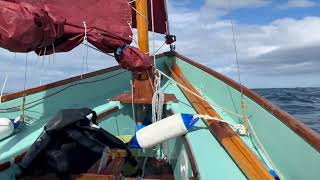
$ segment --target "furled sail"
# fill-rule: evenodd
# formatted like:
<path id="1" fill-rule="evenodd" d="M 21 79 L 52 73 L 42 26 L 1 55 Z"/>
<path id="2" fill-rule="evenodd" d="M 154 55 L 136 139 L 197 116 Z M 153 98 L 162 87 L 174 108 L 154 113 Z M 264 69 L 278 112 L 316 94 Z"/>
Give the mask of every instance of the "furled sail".
<path id="1" fill-rule="evenodd" d="M 152 7 L 154 19 L 153 18 L 154 24 L 154 31 L 158 33 L 165 34 L 169 34 L 169 30 L 168 21 L 166 4 L 166 0 L 152 0 L 152 4 L 150 0 L 147 1 L 148 7 L 148 21 L 150 22 L 148 25 L 149 32 L 150 31 L 152 31 L 152 17 L 151 4 L 154 6 Z M 134 11 L 132 11 L 132 27 L 135 28 L 137 27 L 136 22 L 136 12 Z M 134 3 L 129 4 L 135 8 L 135 3 Z"/>
<path id="2" fill-rule="evenodd" d="M 13 52 L 27 52 L 34 51 L 39 55 L 44 55 L 56 52 L 66 52 L 71 50 L 83 42 L 85 37 L 90 43 L 105 53 L 121 52 L 115 56 L 117 60 L 125 69 L 135 71 L 142 71 L 151 67 L 151 63 L 148 56 L 142 53 L 135 47 L 128 46 L 132 41 L 132 31 L 128 23 L 132 23 L 132 17 L 131 8 L 127 0 L 44 0 L 40 1 L 36 0 L 0 0 L 0 46 Z"/>

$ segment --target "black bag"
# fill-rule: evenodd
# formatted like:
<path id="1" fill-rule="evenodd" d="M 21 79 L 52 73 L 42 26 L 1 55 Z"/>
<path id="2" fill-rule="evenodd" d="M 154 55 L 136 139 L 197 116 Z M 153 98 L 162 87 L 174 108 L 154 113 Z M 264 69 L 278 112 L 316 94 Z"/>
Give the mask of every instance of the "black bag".
<path id="1" fill-rule="evenodd" d="M 18 166 L 21 170 L 17 175 L 17 177 L 40 175 L 43 175 L 49 173 L 55 173 L 61 179 L 67 179 L 72 174 L 77 174 L 86 172 L 95 162 L 101 158 L 103 151 L 106 147 L 112 148 L 123 149 L 127 151 L 128 155 L 126 160 L 133 166 L 137 165 L 135 158 L 131 156 L 131 154 L 126 145 L 120 140 L 108 132 L 101 128 L 93 127 L 92 124 L 96 124 L 96 113 L 87 107 L 82 109 L 66 109 L 59 112 L 49 121 L 45 127 L 43 132 L 29 150 L 21 162 Z M 91 113 L 93 114 L 92 120 L 87 119 L 86 116 Z"/>

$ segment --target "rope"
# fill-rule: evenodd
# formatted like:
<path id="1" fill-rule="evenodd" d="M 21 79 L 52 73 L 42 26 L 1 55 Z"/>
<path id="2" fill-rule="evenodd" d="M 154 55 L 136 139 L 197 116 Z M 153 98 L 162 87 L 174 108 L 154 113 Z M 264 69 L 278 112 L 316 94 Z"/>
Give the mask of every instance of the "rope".
<path id="1" fill-rule="evenodd" d="M 166 43 L 164 42 L 153 54 L 152 56 L 154 56 L 154 59 L 156 54 Z M 154 62 L 154 64 L 155 64 L 155 63 Z"/>
<path id="2" fill-rule="evenodd" d="M 232 15 L 231 0 L 228 0 L 228 8 L 230 16 L 230 20 L 232 32 L 233 42 L 235 54 L 235 58 L 237 67 L 238 78 L 240 86 L 241 96 L 241 106 L 243 117 L 244 122 L 243 122 L 246 129 L 250 129 L 251 131 L 251 133 L 247 132 L 248 136 L 250 136 L 252 132 L 252 134 L 263 152 L 271 165 L 274 171 L 276 171 L 277 175 L 281 178 L 279 179 L 284 179 L 280 172 L 276 166 L 273 162 L 269 155 L 265 149 L 259 138 L 256 133 L 249 119 L 248 118 L 246 111 L 246 106 L 243 92 L 243 88 L 241 79 L 239 61 L 238 57 L 237 46 L 235 36 L 234 25 Z M 251 144 L 255 145 L 254 143 Z"/>
<path id="3" fill-rule="evenodd" d="M 251 131 L 260 148 L 264 154 L 271 165 L 273 169 L 277 174 L 280 178 L 280 179 L 284 179 L 277 167 L 275 165 L 267 152 L 264 147 L 256 133 L 249 119 L 247 120 L 249 126 L 247 128 L 241 124 L 232 125 L 238 131 L 239 134 L 245 134 L 250 137 L 250 133 L 246 130 L 249 128 Z M 242 115 L 239 114 L 226 109 L 220 106 L 212 104 L 205 99 L 189 89 L 177 82 L 167 75 L 159 70 L 157 71 L 160 73 L 171 81 L 173 82 L 180 87 L 184 89 L 193 95 L 205 101 L 212 106 L 220 109 L 228 113 L 237 117 L 243 118 Z M 227 123 L 230 125 L 231 125 L 229 122 L 223 121 L 219 119 L 213 118 L 215 117 L 205 116 L 209 119 L 211 119 Z"/>
<path id="4" fill-rule="evenodd" d="M 42 50 L 41 48 L 38 56 L 37 55 L 36 66 L 38 64 L 40 56 L 42 52 Z"/>
<path id="5" fill-rule="evenodd" d="M 86 45 L 88 44 L 87 37 L 87 28 L 86 23 L 87 22 L 83 21 L 84 30 L 85 30 L 84 38 L 83 42 L 84 41 Z M 86 72 L 88 72 L 88 46 L 86 46 L 86 53 L 85 60 L 86 68 Z"/>
<path id="6" fill-rule="evenodd" d="M 97 48 L 95 48 L 95 47 L 88 44 L 81 43 L 84 45 L 92 49 L 105 54 L 109 56 L 114 57 L 114 55 L 107 53 L 104 52 Z"/>
<path id="7" fill-rule="evenodd" d="M 131 87 L 131 98 L 132 110 L 132 114 L 134 122 L 136 122 L 135 114 L 134 99 L 134 85 L 133 80 L 130 81 Z"/>
<path id="8" fill-rule="evenodd" d="M 151 6 L 151 17 L 152 33 L 152 37 L 153 47 L 153 51 L 154 53 L 152 54 L 155 54 L 155 34 L 154 19 L 154 11 L 153 4 L 153 0 L 150 0 Z M 154 68 L 157 69 L 156 64 L 156 60 L 154 55 L 153 56 L 153 60 Z"/>
<path id="9" fill-rule="evenodd" d="M 148 18 L 145 16 L 135 8 L 129 4 L 134 11 L 141 16 L 148 22 Z"/>
<path id="10" fill-rule="evenodd" d="M 52 43 L 53 53 L 53 65 L 55 62 L 55 48 L 54 43 Z"/>
<path id="11" fill-rule="evenodd" d="M 154 79 L 154 93 L 152 97 L 152 123 L 154 123 L 161 120 L 162 118 L 163 109 L 164 101 L 164 95 L 161 91 L 161 75 L 160 73 L 156 73 Z M 163 159 L 167 156 L 165 155 L 164 154 L 164 148 L 165 150 L 167 146 L 166 142 L 165 142 L 155 148 L 157 149 L 157 158 L 158 160 Z"/>
<path id="12" fill-rule="evenodd" d="M 161 93 L 160 85 L 161 87 L 161 74 L 157 75 L 159 76 L 156 75 L 154 79 L 154 89 L 155 87 L 154 93 L 152 99 L 152 121 L 153 123 L 161 120 L 163 111 L 164 99 L 164 95 L 165 94 Z"/>
<path id="13" fill-rule="evenodd" d="M 2 87 L 0 97 L 0 103 L 2 103 L 2 98 L 3 94 L 6 84 L 8 78 L 8 74 L 6 74 L 5 80 Z"/>
<path id="14" fill-rule="evenodd" d="M 136 1 L 137 0 L 133 0 L 131 1 L 127 2 L 130 4 Z"/>
<path id="15" fill-rule="evenodd" d="M 206 120 L 213 120 L 219 122 L 225 123 L 229 125 L 230 127 L 234 128 L 237 133 L 242 136 L 248 135 L 247 134 L 247 132 L 246 127 L 241 124 L 233 124 L 218 118 L 207 115 L 202 115 L 198 114 L 200 115 L 194 115 L 195 118 L 200 118 Z"/>
<path id="16" fill-rule="evenodd" d="M 25 66 L 24 79 L 24 86 L 23 90 L 27 89 L 26 88 L 26 85 L 27 81 L 26 83 L 27 79 L 27 75 L 28 61 L 28 52 L 26 55 L 25 62 Z"/>
<path id="17" fill-rule="evenodd" d="M 173 82 L 180 87 L 184 89 L 193 95 L 207 102 L 207 100 L 201 96 L 194 92 L 189 89 L 181 84 L 177 82 L 173 79 L 161 71 L 159 70 L 157 70 L 160 74 L 167 78 L 171 81 Z M 223 111 L 229 113 L 229 114 L 234 116 L 237 117 L 241 118 L 243 117 L 242 115 L 227 109 L 215 104 L 213 104 L 209 102 L 208 103 L 212 106 L 222 110 Z"/>

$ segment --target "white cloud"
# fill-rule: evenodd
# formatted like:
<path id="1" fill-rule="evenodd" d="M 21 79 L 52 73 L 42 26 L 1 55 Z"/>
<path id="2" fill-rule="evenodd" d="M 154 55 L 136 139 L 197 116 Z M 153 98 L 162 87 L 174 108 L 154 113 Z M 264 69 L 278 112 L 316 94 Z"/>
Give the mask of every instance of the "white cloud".
<path id="1" fill-rule="evenodd" d="M 317 84 L 316 79 L 320 79 L 320 73 L 314 70 L 320 66 L 316 49 L 320 49 L 320 17 L 306 17 L 302 19 L 285 18 L 276 20 L 265 25 L 243 24 L 234 20 L 236 40 L 241 68 L 241 75 L 245 84 L 250 87 L 263 87 L 295 86 L 304 85 L 308 80 L 308 84 Z M 194 9 L 183 6 L 185 2 L 192 4 L 191 0 L 183 0 L 178 7 L 173 7 L 172 1 L 169 1 L 169 16 L 172 34 L 177 35 L 176 50 L 181 53 L 230 77 L 237 80 L 234 49 L 230 21 L 220 18 L 228 13 L 227 4 L 228 0 L 207 0 L 204 5 L 198 9 Z M 29 54 L 30 61 L 28 71 L 28 87 L 39 85 L 41 79 L 43 84 L 76 75 L 81 73 L 82 59 L 84 55 L 83 45 L 70 52 L 56 54 L 54 64 L 48 64 L 48 56 L 43 67 L 40 62 L 36 64 L 37 56 Z M 7 84 L 6 90 L 18 90 L 23 88 L 25 54 L 18 54 L 15 61 L 14 54 L 2 49 L 0 52 L 0 86 L 4 80 L 7 73 L 9 77 Z M 97 70 L 106 67 L 117 64 L 114 59 L 90 49 L 89 50 L 89 71 Z M 260 7 L 270 5 L 271 0 L 232 0 L 232 9 Z M 156 49 L 163 44 L 163 35 L 156 35 Z M 167 46 L 159 51 L 162 52 L 169 49 Z M 153 50 L 152 43 L 150 40 L 150 50 Z M 274 81 L 276 75 L 278 81 Z"/>
<path id="2" fill-rule="evenodd" d="M 302 19 L 287 18 L 279 19 L 264 25 L 256 25 L 242 24 L 235 21 L 235 29 L 236 41 L 243 79 L 245 84 L 250 87 L 267 86 L 275 87 L 286 86 L 298 86 L 297 83 L 304 85 L 304 77 L 306 73 L 312 72 L 313 79 L 320 78 L 320 72 L 315 71 L 319 64 L 315 62 L 315 58 L 311 60 L 307 53 L 313 52 L 314 44 L 320 41 L 320 33 L 318 33 L 320 26 L 320 17 L 306 17 Z M 210 13 L 208 0 L 205 7 L 199 10 L 185 9 L 175 9 L 170 12 L 172 33 L 177 35 L 177 51 L 198 61 L 203 64 L 212 68 L 234 79 L 237 79 L 235 60 L 235 56 L 233 44 L 231 26 L 229 20 L 223 20 L 217 16 L 215 18 L 207 19 L 203 18 L 203 9 L 207 9 Z M 254 1 L 257 3 L 249 6 L 250 2 L 246 3 L 239 1 L 236 8 L 260 6 L 266 6 L 270 1 Z M 212 3 L 218 7 L 225 7 L 222 1 L 212 1 Z M 274 81 L 275 76 L 282 76 L 282 79 L 288 80 L 287 84 L 282 81 Z M 260 78 L 265 80 L 269 78 L 269 83 L 260 83 L 256 80 L 251 80 Z M 291 81 L 290 78 L 296 78 L 296 81 Z M 295 55 L 294 50 L 300 53 Z M 317 53 L 311 55 L 317 57 Z M 264 66 L 269 63 L 271 66 Z M 277 64 L 274 62 L 282 62 Z M 297 72 L 298 66 L 300 68 Z M 264 63 L 258 64 L 263 61 Z M 263 76 L 269 76 L 268 78 Z"/>
<path id="3" fill-rule="evenodd" d="M 41 84 L 45 84 L 59 80 L 60 80 L 86 72 L 86 67 L 82 65 L 82 60 L 85 55 L 86 57 L 85 51 L 86 53 L 85 46 L 81 45 L 70 52 L 66 53 L 55 53 L 54 63 L 53 60 L 53 56 L 39 57 L 32 52 L 26 54 L 18 53 L 16 54 L 0 48 L 0 73 L 0 85 L 2 89 L 2 87 L 5 77 L 8 76 L 8 80 L 5 89 L 6 92 L 11 91 L 9 92 L 21 90 L 25 87 L 24 86 L 25 58 L 28 57 L 27 76 L 27 81 L 26 88 L 37 86 Z M 115 60 L 108 56 L 90 49 L 89 48 L 88 59 L 88 67 L 89 71 L 93 71 L 101 69 L 107 67 L 112 66 L 117 64 Z"/>
<path id="4" fill-rule="evenodd" d="M 284 4 L 282 4 L 276 7 L 280 9 L 299 8 L 306 8 L 315 6 L 318 4 L 314 1 L 310 0 L 288 0 L 288 2 Z"/>

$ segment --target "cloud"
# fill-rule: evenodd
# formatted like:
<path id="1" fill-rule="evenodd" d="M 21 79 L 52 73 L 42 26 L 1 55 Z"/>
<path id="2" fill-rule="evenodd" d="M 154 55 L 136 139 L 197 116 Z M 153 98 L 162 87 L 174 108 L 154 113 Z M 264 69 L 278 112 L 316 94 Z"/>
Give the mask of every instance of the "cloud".
<path id="1" fill-rule="evenodd" d="M 276 7 L 280 9 L 299 8 L 306 8 L 315 6 L 318 4 L 314 1 L 310 0 L 288 0 L 288 2 L 284 4 L 282 4 Z"/>
<path id="2" fill-rule="evenodd" d="M 1 89 L 6 76 L 8 76 L 8 80 L 5 88 L 5 92 L 9 92 L 21 90 L 24 88 L 25 67 L 25 62 L 26 58 L 28 59 L 27 63 L 27 81 L 26 88 L 37 86 L 41 84 L 45 84 L 59 80 L 60 80 L 86 72 L 86 68 L 85 64 L 83 60 L 86 54 L 82 52 L 86 52 L 85 45 L 80 45 L 80 46 L 71 51 L 67 53 L 56 53 L 53 59 L 53 55 L 43 57 L 38 57 L 35 53 L 31 52 L 27 54 L 25 53 L 13 53 L 3 49 L 0 49 L 0 73 L 0 81 Z M 89 48 L 88 59 L 88 68 L 89 72 L 101 69 L 107 67 L 112 66 L 117 64 L 115 60 L 107 55 L 103 54 Z"/>
<path id="3" fill-rule="evenodd" d="M 235 16 L 234 25 L 241 74 L 244 84 L 249 87 L 265 87 L 312 86 L 319 85 L 320 73 L 317 69 L 320 65 L 318 61 L 320 45 L 320 17 L 306 17 L 301 19 L 287 18 L 278 19 L 263 25 L 238 23 Z M 181 0 L 179 1 L 168 1 L 169 16 L 171 33 L 177 35 L 176 49 L 179 53 L 183 54 L 232 78 L 238 80 L 230 20 L 222 18 L 228 14 L 228 0 L 206 0 L 195 9 L 192 5 L 195 1 L 187 0 Z M 42 57 L 38 59 L 33 53 L 29 53 L 28 58 L 29 60 L 27 78 L 28 82 L 26 87 L 31 87 L 47 83 L 77 75 L 85 71 L 82 67 L 82 62 L 84 55 L 85 47 L 81 45 L 72 51 L 67 53 L 60 53 L 56 54 L 54 64 L 51 59 L 50 64 L 48 55 L 43 62 Z M 7 91 L 15 91 L 23 88 L 24 80 L 25 54 L 17 54 L 16 59 L 14 54 L 0 48 L 0 86 L 8 74 L 8 80 L 6 88 Z M 89 66 L 89 72 L 118 64 L 114 59 L 90 49 L 88 58 Z M 268 6 L 273 2 L 269 0 L 232 0 L 232 9 L 253 8 Z M 163 35 L 156 34 L 155 41 L 156 50 L 163 44 Z M 158 53 L 168 50 L 168 46 L 164 46 Z M 153 44 L 150 40 L 150 51 L 153 52 Z M 152 40 L 152 33 L 148 35 Z"/>
<path id="4" fill-rule="evenodd" d="M 306 17 L 302 19 L 286 18 L 278 19 L 267 24 L 262 25 L 250 24 L 241 24 L 234 20 L 235 30 L 236 42 L 240 64 L 240 69 L 244 84 L 250 87 L 291 87 L 313 85 L 317 84 L 316 79 L 320 77 L 320 71 L 317 70 L 320 65 L 318 60 L 317 47 L 319 50 L 320 34 L 318 31 L 320 28 L 320 17 Z M 202 18 L 203 9 L 210 9 L 207 2 L 201 10 L 185 9 L 176 9 L 168 16 L 175 17 L 171 19 L 171 29 L 173 33 L 177 35 L 177 51 L 236 80 L 238 79 L 237 74 L 237 69 L 230 21 L 218 17 L 210 19 Z M 255 1 L 257 4 L 243 3 L 240 0 L 235 8 L 245 8 L 266 6 L 271 1 Z M 215 6 L 225 8 L 222 1 L 211 1 Z M 307 81 L 304 77 L 311 78 Z M 280 80 L 275 82 L 275 78 Z M 265 82 L 261 83 L 259 79 Z"/>
<path id="5" fill-rule="evenodd" d="M 198 8 L 193 7 L 195 3 L 190 3 L 190 0 L 175 0 L 173 1 L 169 1 L 168 7 L 169 11 L 169 18 L 180 26 L 187 23 L 192 20 L 201 19 L 206 22 L 209 23 L 222 17 L 228 14 L 229 10 L 229 1 L 232 10 L 235 10 L 245 8 L 256 8 L 266 6 L 273 2 L 269 0 L 212 0 L 196 1 L 203 4 Z M 178 16 L 182 14 L 184 16 Z"/>
<path id="6" fill-rule="evenodd" d="M 276 76 L 297 76 L 302 75 L 313 74 L 320 77 L 319 69 L 320 67 L 320 41 L 314 43 L 302 46 L 291 47 L 283 48 L 279 48 L 275 50 L 265 53 L 253 58 L 242 61 L 242 68 L 252 73 L 261 75 Z"/>

